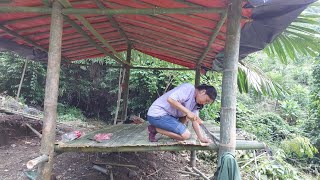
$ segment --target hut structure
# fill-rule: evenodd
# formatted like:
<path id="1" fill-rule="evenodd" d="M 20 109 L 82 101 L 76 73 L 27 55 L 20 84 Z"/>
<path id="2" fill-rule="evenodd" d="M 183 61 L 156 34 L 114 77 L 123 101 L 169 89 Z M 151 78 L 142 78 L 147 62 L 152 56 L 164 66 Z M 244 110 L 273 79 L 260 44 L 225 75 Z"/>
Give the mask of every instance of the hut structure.
<path id="1" fill-rule="evenodd" d="M 45 92 L 44 115 L 40 155 L 34 162 L 39 162 L 38 179 L 50 179 L 55 154 L 67 151 L 99 152 L 125 151 L 192 150 L 192 161 L 194 165 L 195 150 L 218 150 L 220 154 L 227 151 L 233 152 L 237 149 L 258 149 L 264 147 L 264 143 L 236 140 L 236 109 L 237 69 L 238 61 L 245 57 L 250 53 L 263 49 L 269 43 L 291 23 L 314 0 L 209 0 L 88 0 L 1 0 L 0 5 L 0 49 L 15 52 L 31 60 L 46 61 L 48 66 Z M 128 83 L 131 68 L 130 57 L 132 48 L 136 50 L 160 59 L 177 64 L 196 71 L 196 86 L 200 81 L 200 74 L 202 70 L 214 70 L 223 72 L 222 91 L 221 128 L 217 130 L 220 140 L 219 144 L 203 145 L 194 140 L 187 141 L 183 144 L 163 142 L 155 143 L 147 142 L 145 125 L 119 125 L 105 128 L 115 134 L 115 139 L 106 144 L 98 144 L 88 140 L 92 134 L 71 143 L 61 143 L 55 144 L 56 115 L 60 65 L 82 59 L 107 56 L 118 62 L 120 66 L 126 69 L 125 86 L 124 111 L 127 107 Z M 126 60 L 118 54 L 123 51 L 128 51 Z"/>

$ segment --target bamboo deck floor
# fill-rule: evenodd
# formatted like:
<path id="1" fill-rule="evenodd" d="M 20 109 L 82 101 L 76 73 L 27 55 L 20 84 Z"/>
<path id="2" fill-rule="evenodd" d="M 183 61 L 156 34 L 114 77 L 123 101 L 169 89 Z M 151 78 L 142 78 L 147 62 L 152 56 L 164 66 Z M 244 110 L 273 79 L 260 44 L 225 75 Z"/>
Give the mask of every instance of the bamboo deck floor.
<path id="1" fill-rule="evenodd" d="M 78 139 L 65 143 L 60 141 L 55 144 L 55 151 L 58 152 L 124 152 L 159 151 L 168 151 L 191 150 L 218 150 L 218 145 L 214 144 L 216 143 L 208 144 L 200 143 L 195 133 L 192 128 L 191 123 L 188 127 L 192 135 L 191 138 L 185 141 L 176 141 L 172 139 L 165 136 L 162 136 L 158 133 L 156 137 L 159 138 L 158 142 L 149 142 L 148 137 L 148 133 L 147 128 L 148 124 L 147 122 L 142 124 L 124 124 L 109 126 L 97 131 L 91 132 L 85 135 Z M 262 149 L 266 146 L 264 144 L 256 141 L 246 141 L 241 137 L 237 137 L 237 142 L 236 149 Z M 100 143 L 91 139 L 98 133 L 113 133 L 111 139 L 105 141 Z M 220 134 L 219 127 L 214 126 L 206 124 L 206 126 L 215 136 L 219 138 Z M 207 137 L 207 136 L 202 130 L 202 134 Z"/>

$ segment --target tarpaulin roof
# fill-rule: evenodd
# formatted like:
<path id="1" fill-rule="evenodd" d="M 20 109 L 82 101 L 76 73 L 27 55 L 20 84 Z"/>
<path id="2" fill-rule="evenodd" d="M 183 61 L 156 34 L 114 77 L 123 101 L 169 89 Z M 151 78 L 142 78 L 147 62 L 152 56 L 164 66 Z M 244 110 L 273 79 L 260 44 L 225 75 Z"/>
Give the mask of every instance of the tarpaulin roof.
<path id="1" fill-rule="evenodd" d="M 132 48 L 160 59 L 187 67 L 194 68 L 199 61 L 203 67 L 217 69 L 221 66 L 222 56 L 226 40 L 225 10 L 227 9 L 227 0 L 110 0 L 106 1 L 94 0 L 59 0 L 63 7 L 64 21 L 63 31 L 62 54 L 63 58 L 71 61 L 102 56 L 110 55 L 116 59 L 121 60 L 117 53 L 128 49 L 128 44 L 132 44 Z M 33 59 L 46 59 L 49 44 L 50 26 L 50 15 L 51 9 L 47 0 L 8 0 L 0 2 L 0 49 L 11 50 Z M 316 0 L 250 0 L 243 3 L 241 26 L 240 58 L 244 58 L 248 54 L 262 49 L 289 25 L 307 6 Z"/>

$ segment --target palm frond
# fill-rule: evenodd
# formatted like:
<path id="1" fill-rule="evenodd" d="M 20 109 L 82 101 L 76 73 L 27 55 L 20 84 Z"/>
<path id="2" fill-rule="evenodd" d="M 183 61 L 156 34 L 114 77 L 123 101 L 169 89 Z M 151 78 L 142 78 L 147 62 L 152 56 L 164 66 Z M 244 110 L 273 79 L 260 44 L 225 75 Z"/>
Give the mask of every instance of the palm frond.
<path id="1" fill-rule="evenodd" d="M 249 86 L 253 87 L 254 91 L 258 94 L 268 95 L 274 97 L 278 96 L 282 96 L 287 93 L 280 85 L 272 81 L 262 70 L 250 63 L 242 61 L 243 62 L 239 62 L 238 71 L 238 88 L 241 93 L 247 93 L 249 89 Z"/>
<path id="2" fill-rule="evenodd" d="M 278 57 L 282 63 L 286 64 L 289 59 L 296 60 L 299 56 L 303 55 L 308 56 L 316 56 L 320 54 L 320 45 L 319 47 L 320 39 L 320 20 L 319 22 L 320 15 L 316 14 L 309 13 L 307 14 L 302 14 L 282 33 L 271 43 L 263 50 L 269 57 Z"/>

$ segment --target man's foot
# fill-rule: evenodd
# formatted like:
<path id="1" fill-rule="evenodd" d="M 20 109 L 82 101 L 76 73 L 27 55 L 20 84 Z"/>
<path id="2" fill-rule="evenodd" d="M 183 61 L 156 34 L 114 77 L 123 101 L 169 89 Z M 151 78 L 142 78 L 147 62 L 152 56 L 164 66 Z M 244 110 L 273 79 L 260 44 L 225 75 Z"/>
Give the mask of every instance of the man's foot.
<path id="1" fill-rule="evenodd" d="M 155 137 L 157 133 L 155 126 L 151 125 L 148 126 L 149 137 L 149 141 L 152 142 L 157 142 L 156 138 Z"/>

